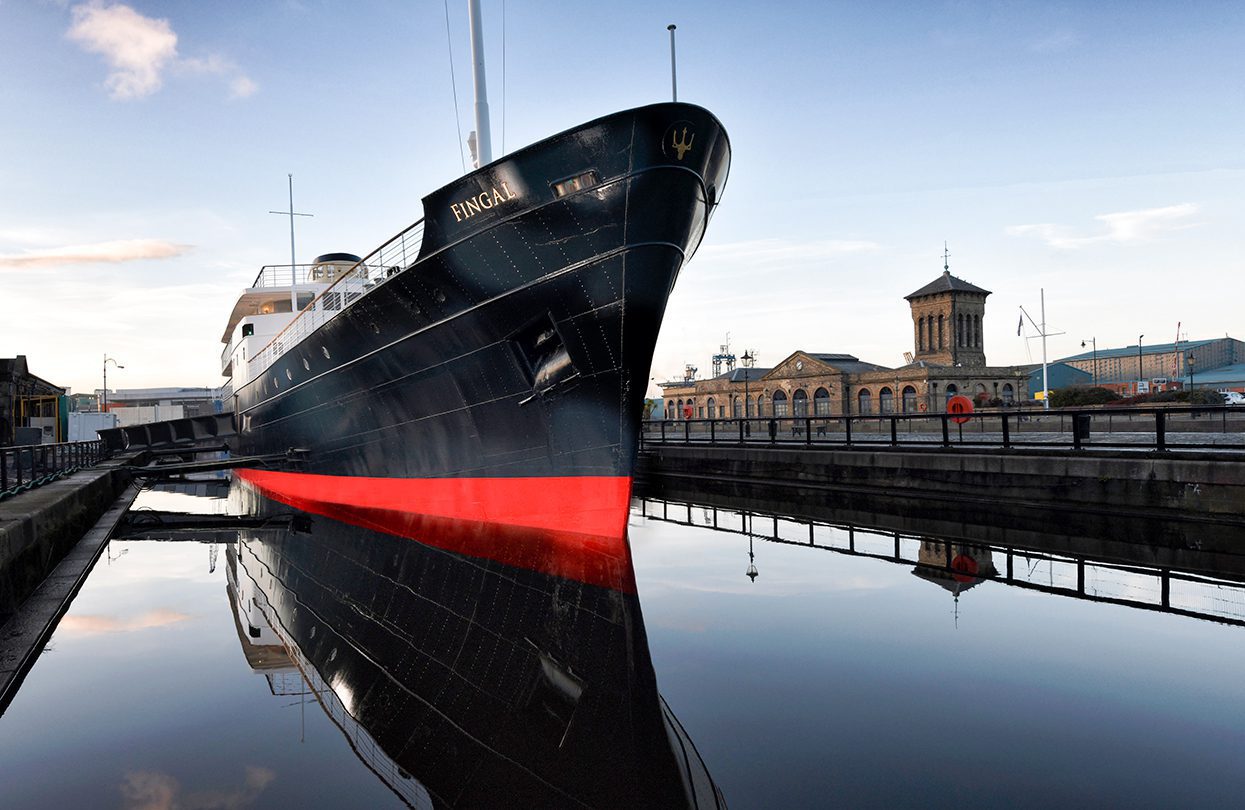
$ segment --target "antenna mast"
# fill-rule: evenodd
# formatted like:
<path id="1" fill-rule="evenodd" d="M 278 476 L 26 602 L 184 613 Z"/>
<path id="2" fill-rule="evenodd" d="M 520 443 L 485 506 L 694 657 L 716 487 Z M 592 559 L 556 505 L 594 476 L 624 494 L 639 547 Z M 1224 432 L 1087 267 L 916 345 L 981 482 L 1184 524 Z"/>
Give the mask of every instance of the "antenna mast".
<path id="1" fill-rule="evenodd" d="M 670 34 L 671 63 L 672 85 L 672 100 L 677 102 L 677 86 L 676 65 L 675 42 L 675 36 L 676 24 L 671 24 L 667 26 Z"/>
<path id="2" fill-rule="evenodd" d="M 491 140 L 484 59 L 482 21 L 479 0 L 469 0 L 470 25 L 472 49 L 474 83 L 476 100 L 475 107 L 477 154 L 477 167 L 492 163 Z"/>
<path id="3" fill-rule="evenodd" d="M 291 312 L 296 314 L 299 310 L 297 299 L 297 274 L 296 263 L 294 217 L 299 216 L 313 217 L 311 213 L 300 213 L 294 211 L 292 192 L 292 173 L 288 173 L 289 191 L 289 211 L 268 211 L 272 214 L 288 215 L 290 219 L 291 263 Z"/>

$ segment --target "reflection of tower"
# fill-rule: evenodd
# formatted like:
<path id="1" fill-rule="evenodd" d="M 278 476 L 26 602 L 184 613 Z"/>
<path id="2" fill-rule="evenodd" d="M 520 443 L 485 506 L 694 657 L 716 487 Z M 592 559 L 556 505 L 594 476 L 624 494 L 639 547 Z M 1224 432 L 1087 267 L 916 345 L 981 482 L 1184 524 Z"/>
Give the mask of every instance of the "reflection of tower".
<path id="1" fill-rule="evenodd" d="M 938 585 L 952 593 L 956 602 L 958 620 L 958 598 L 961 593 L 975 586 L 985 578 L 996 576 L 998 572 L 994 565 L 991 551 L 987 546 L 927 538 L 921 542 L 918 554 L 918 565 L 912 570 L 914 575 Z"/>

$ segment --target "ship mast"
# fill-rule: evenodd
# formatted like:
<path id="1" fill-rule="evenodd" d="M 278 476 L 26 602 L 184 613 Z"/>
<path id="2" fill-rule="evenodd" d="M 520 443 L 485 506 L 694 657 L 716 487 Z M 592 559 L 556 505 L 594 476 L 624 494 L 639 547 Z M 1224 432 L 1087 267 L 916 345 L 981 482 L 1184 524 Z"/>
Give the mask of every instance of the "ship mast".
<path id="1" fill-rule="evenodd" d="M 469 0 L 469 13 L 472 53 L 474 85 L 476 98 L 475 107 L 477 167 L 492 163 L 491 140 L 484 59 L 482 21 L 479 0 Z"/>

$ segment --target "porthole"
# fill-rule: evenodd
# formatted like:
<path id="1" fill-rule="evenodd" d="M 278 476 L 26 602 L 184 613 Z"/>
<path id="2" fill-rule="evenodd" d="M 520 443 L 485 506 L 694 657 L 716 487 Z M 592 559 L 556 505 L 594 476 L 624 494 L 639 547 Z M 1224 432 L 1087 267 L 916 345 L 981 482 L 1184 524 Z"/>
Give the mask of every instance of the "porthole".
<path id="1" fill-rule="evenodd" d="M 325 346 L 321 346 L 321 351 L 326 359 L 330 359 L 331 357 L 329 350 Z"/>
<path id="2" fill-rule="evenodd" d="M 285 371 L 288 380 L 292 381 L 293 377 L 292 376 L 292 371 L 287 368 Z"/>
<path id="3" fill-rule="evenodd" d="M 274 388 L 279 389 L 279 380 L 275 375 L 272 379 L 273 385 Z"/>
<path id="4" fill-rule="evenodd" d="M 302 363 L 304 367 L 304 369 L 309 371 L 310 367 L 309 362 L 305 357 L 303 358 L 302 359 Z"/>
<path id="5" fill-rule="evenodd" d="M 310 637 L 314 639 L 316 635 L 317 628 L 313 625 L 310 629 Z"/>

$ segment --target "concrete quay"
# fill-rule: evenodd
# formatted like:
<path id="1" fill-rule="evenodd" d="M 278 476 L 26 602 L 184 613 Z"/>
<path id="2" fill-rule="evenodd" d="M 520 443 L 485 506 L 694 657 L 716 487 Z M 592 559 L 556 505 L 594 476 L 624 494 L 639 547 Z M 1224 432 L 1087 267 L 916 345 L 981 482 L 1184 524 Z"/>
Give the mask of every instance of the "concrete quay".
<path id="1" fill-rule="evenodd" d="M 1245 520 L 1245 461 L 1240 454 L 1217 453 L 1212 450 L 1188 452 L 1086 451 L 987 448 L 901 447 L 816 447 L 760 445 L 650 444 L 640 454 L 638 474 L 659 481 L 694 479 L 806 487 L 824 491 L 881 495 L 901 499 L 993 503 L 1171 518 L 1234 522 Z"/>
<path id="2" fill-rule="evenodd" d="M 131 478 L 124 468 L 133 458 L 127 457 L 105 462 L 0 502 L 0 625 L 14 612 L 117 499 Z"/>

